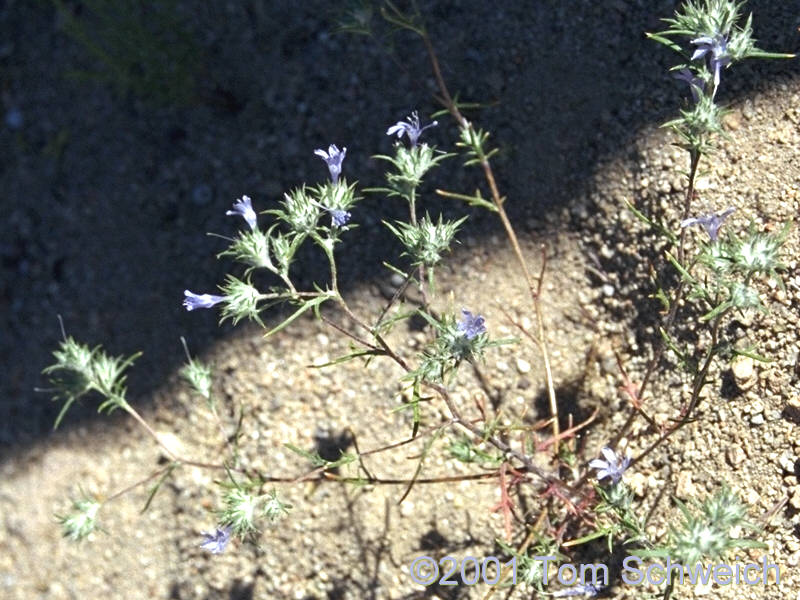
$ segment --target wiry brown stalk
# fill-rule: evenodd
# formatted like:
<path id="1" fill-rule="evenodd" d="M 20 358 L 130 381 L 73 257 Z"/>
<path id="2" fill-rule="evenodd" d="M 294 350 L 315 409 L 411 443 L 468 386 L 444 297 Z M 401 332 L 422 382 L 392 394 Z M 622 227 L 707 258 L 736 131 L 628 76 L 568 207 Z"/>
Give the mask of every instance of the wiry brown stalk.
<path id="1" fill-rule="evenodd" d="M 692 392 L 689 403 L 676 423 L 665 432 L 637 457 L 631 461 L 630 466 L 632 466 L 648 455 L 679 429 L 686 425 L 690 420 L 693 413 L 699 403 L 702 388 L 705 383 L 708 371 L 716 354 L 719 334 L 719 328 L 724 312 L 716 317 L 712 326 L 712 336 L 710 345 L 705 357 L 701 368 L 695 377 Z"/>
<path id="2" fill-rule="evenodd" d="M 316 469 L 310 473 L 298 477 L 284 476 L 258 476 L 258 481 L 262 483 L 280 483 L 293 484 L 311 481 L 330 481 L 344 483 L 381 485 L 409 485 L 413 479 L 403 478 L 385 478 L 373 476 L 349 477 L 327 472 L 323 469 Z M 156 470 L 147 476 L 114 493 L 102 500 L 103 504 L 110 502 L 157 478 L 170 470 L 182 465 L 188 465 L 223 470 L 227 468 L 223 465 L 213 465 L 188 461 L 176 461 Z M 497 477 L 498 470 L 494 470 L 483 473 L 426 478 L 415 478 L 412 483 L 426 484 L 436 484 L 466 481 L 489 480 Z M 238 472 L 238 469 L 228 468 L 232 472 Z"/>
<path id="3" fill-rule="evenodd" d="M 526 282 L 537 317 L 538 336 L 542 353 L 552 421 L 553 437 L 559 440 L 559 429 L 558 408 L 546 335 L 541 303 L 542 284 L 546 265 L 546 251 L 542 249 L 542 266 L 538 279 L 532 275 L 519 243 L 516 233 L 504 208 L 504 198 L 500 195 L 490 162 L 486 157 L 480 157 L 480 164 L 490 191 L 493 204 L 504 228 Z M 471 128 L 470 124 L 462 114 L 450 93 L 442 75 L 437 56 L 427 32 L 423 30 L 418 32 L 424 43 L 441 96 L 439 99 L 461 128 Z M 554 454 L 558 456 L 559 446 L 557 441 L 554 445 Z"/>
<path id="4" fill-rule="evenodd" d="M 488 432 L 463 416 L 453 400 L 446 386 L 431 382 L 422 382 L 426 387 L 436 392 L 445 403 L 454 423 L 458 424 L 472 433 L 476 438 L 484 440 L 508 456 L 516 459 L 524 465 L 524 470 L 536 476 L 542 481 L 551 485 L 556 484 L 566 487 L 555 474 L 546 472 L 534 463 L 525 453 L 517 451 L 504 441 Z M 381 351 L 401 367 L 405 372 L 411 372 L 411 368 L 405 360 L 395 352 L 382 336 L 378 332 L 371 328 L 352 311 L 345 301 L 340 298 L 339 303 L 349 318 L 357 325 L 372 335 Z M 354 339 L 360 339 L 355 335 L 349 335 Z M 367 344 L 368 347 L 375 348 L 375 345 Z"/>

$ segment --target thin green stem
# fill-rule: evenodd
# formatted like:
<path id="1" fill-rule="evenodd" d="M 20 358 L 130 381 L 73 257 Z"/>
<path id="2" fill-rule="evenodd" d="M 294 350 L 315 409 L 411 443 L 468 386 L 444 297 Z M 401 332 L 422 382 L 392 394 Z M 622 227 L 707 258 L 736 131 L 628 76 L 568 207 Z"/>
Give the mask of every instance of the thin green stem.
<path id="1" fill-rule="evenodd" d="M 426 288 L 426 271 L 425 266 L 421 264 L 418 268 L 418 275 L 420 295 L 421 295 L 423 307 L 427 308 L 429 304 Z M 412 187 L 407 198 L 409 205 L 410 221 L 412 226 L 417 226 L 416 199 L 416 187 Z"/>
<path id="2" fill-rule="evenodd" d="M 330 248 L 324 244 L 322 245 L 329 262 L 330 270 L 331 284 L 334 294 L 341 298 L 338 286 L 338 272 L 332 248 Z M 325 241 L 331 241 L 332 246 L 332 241 L 329 237 L 329 239 Z"/>
<path id="3" fill-rule="evenodd" d="M 690 168 L 688 180 L 688 186 L 684 201 L 682 220 L 686 219 L 690 214 L 699 164 L 700 154 L 695 151 L 690 151 Z M 638 393 L 640 399 L 644 399 L 644 393 L 662 358 L 666 345 L 662 336 L 656 340 L 653 356 L 646 368 Z M 684 282 L 682 278 L 678 284 L 671 302 L 669 310 L 662 327 L 667 332 L 671 329 L 683 298 L 684 288 Z M 640 411 L 634 408 L 620 430 L 611 441 L 610 447 L 616 448 L 622 438 L 626 436 Z M 686 228 L 681 228 L 677 252 L 679 264 L 685 264 L 685 244 Z"/>
<path id="4" fill-rule="evenodd" d="M 294 290 L 289 292 L 283 292 L 273 293 L 259 294 L 258 300 L 278 300 L 282 299 L 291 300 L 296 298 L 309 297 L 318 297 L 320 292 L 301 292 Z"/>
<path id="5" fill-rule="evenodd" d="M 409 202 L 410 220 L 412 225 L 417 226 L 416 203 L 416 188 L 412 187 L 409 194 L 408 198 Z"/>

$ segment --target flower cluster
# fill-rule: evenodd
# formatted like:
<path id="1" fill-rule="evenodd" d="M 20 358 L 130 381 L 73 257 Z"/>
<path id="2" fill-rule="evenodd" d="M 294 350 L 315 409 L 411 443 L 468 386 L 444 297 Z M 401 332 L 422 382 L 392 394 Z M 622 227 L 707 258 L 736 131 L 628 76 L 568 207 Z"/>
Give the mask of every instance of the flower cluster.
<path id="1" fill-rule="evenodd" d="M 331 180 L 334 184 L 338 182 L 339 177 L 342 171 L 342 164 L 346 155 L 347 147 L 343 147 L 341 151 L 336 145 L 331 144 L 327 151 L 320 149 L 315 149 L 314 154 L 321 157 L 326 163 L 328 167 Z"/>
<path id="2" fill-rule="evenodd" d="M 756 48 L 752 36 L 752 15 L 741 25 L 741 7 L 743 3 L 732 0 L 687 0 L 673 18 L 663 19 L 670 27 L 657 34 L 648 34 L 651 38 L 681 53 L 686 62 L 672 67 L 674 77 L 688 83 L 694 103 L 690 109 L 681 111 L 681 117 L 667 124 L 683 138 L 685 146 L 692 151 L 704 153 L 712 149 L 711 138 L 715 135 L 722 133 L 721 122 L 723 112 L 713 101 L 720 86 L 723 70 L 735 63 L 748 58 L 786 58 L 792 55 L 768 53 Z M 688 53 L 670 38 L 683 38 L 689 43 Z"/>
<path id="3" fill-rule="evenodd" d="M 354 186 L 350 186 L 333 184 L 324 184 L 316 187 L 312 191 L 312 200 L 316 205 L 329 213 L 331 217 L 331 224 L 333 228 L 343 228 L 349 221 L 351 217 L 349 209 L 353 207 L 357 199 Z"/>
<path id="4" fill-rule="evenodd" d="M 92 349 L 75 341 L 72 337 L 65 337 L 58 350 L 52 352 L 57 362 L 44 369 L 43 373 L 49 376 L 50 383 L 54 386 L 55 398 L 64 400 L 64 404 L 55 422 L 54 428 L 57 428 L 70 406 L 77 400 L 91 391 L 99 393 L 105 400 L 98 407 L 99 412 L 112 412 L 118 408 L 127 408 L 125 381 L 125 371 L 142 353 L 137 353 L 126 358 L 110 356 L 99 347 Z"/>
<path id="5" fill-rule="evenodd" d="M 424 130 L 437 124 L 436 121 L 424 127 L 419 127 L 419 121 L 416 111 L 405 122 L 400 121 L 387 130 L 388 135 L 408 136 L 410 143 L 408 148 L 400 144 L 395 144 L 395 156 L 376 155 L 375 158 L 387 161 L 394 167 L 394 172 L 389 172 L 386 176 L 388 187 L 374 190 L 383 192 L 390 196 L 399 196 L 409 200 L 427 172 L 443 160 L 453 155 L 438 152 L 426 143 L 418 144 L 418 139 Z"/>
<path id="6" fill-rule="evenodd" d="M 406 248 L 405 254 L 410 257 L 413 265 L 434 266 L 441 261 L 443 253 L 449 250 L 450 246 L 459 227 L 466 220 L 466 216 L 456 221 L 443 221 L 440 214 L 438 222 L 433 222 L 427 214 L 415 224 L 401 222 L 397 222 L 393 225 L 387 222 L 383 222 L 399 239 Z"/>
<path id="7" fill-rule="evenodd" d="M 589 467 L 598 471 L 597 476 L 598 480 L 609 478 L 614 485 L 620 481 L 623 475 L 630 463 L 630 458 L 626 456 L 620 459 L 611 447 L 604 447 L 601 451 L 603 459 L 598 458 L 593 460 L 589 463 Z"/>
<path id="8" fill-rule="evenodd" d="M 243 485 L 234 482 L 231 486 L 226 484 L 222 499 L 223 507 L 219 514 L 219 526 L 216 531 L 226 534 L 215 539 L 224 539 L 226 544 L 231 534 L 243 539 L 248 536 L 258 532 L 257 524 L 260 519 L 264 518 L 273 523 L 288 513 L 292 506 L 280 500 L 275 489 L 263 494 L 252 493 L 256 486 L 254 482 L 248 482 Z"/>
<path id="9" fill-rule="evenodd" d="M 462 308 L 462 317 L 459 321 L 452 315 L 446 315 L 439 321 L 426 314 L 420 313 L 436 331 L 436 337 L 424 350 L 419 368 L 410 374 L 414 379 L 438 382 L 443 381 L 456 370 L 463 361 L 473 361 L 482 357 L 486 348 L 501 345 L 503 341 L 490 341 L 487 335 L 484 317 Z"/>
<path id="10" fill-rule="evenodd" d="M 290 268 L 301 245 L 309 238 L 324 250 L 329 259 L 333 260 L 333 247 L 339 240 L 339 234 L 350 228 L 351 209 L 358 200 L 354 185 L 349 185 L 340 177 L 346 148 L 339 150 L 336 145 L 330 145 L 328 151 L 316 150 L 316 154 L 324 158 L 329 169 L 331 181 L 312 187 L 302 186 L 286 193 L 276 208 L 263 211 L 274 218 L 274 223 L 265 231 L 260 229 L 250 196 L 242 196 L 225 214 L 244 218 L 249 230 L 241 231 L 230 241 L 229 247 L 219 253 L 217 257 L 228 256 L 246 265 L 245 280 L 229 274 L 220 289 L 222 294 L 201 293 L 185 290 L 183 305 L 188 311 L 222 305 L 221 322 L 229 319 L 235 324 L 245 318 L 263 325 L 259 314 L 264 308 L 277 302 L 297 300 L 296 291 L 290 277 Z M 288 288 L 285 293 L 262 294 L 251 282 L 250 275 L 256 269 L 264 269 L 278 276 Z M 330 225 L 321 222 L 321 216 L 327 212 L 331 218 Z M 320 303 L 313 300 L 313 307 Z"/>
<path id="11" fill-rule="evenodd" d="M 712 242 L 716 242 L 718 238 L 718 232 L 725 219 L 736 210 L 732 207 L 730 207 L 719 213 L 708 214 L 693 218 L 689 218 L 684 220 L 680 223 L 680 227 L 683 228 L 695 225 L 701 225 L 705 230 Z"/>
<path id="12" fill-rule="evenodd" d="M 73 501 L 72 507 L 74 512 L 68 515 L 57 515 L 56 517 L 62 526 L 63 536 L 75 541 L 81 540 L 89 536 L 97 527 L 97 515 L 101 506 L 100 502 L 85 496 L 83 498 Z"/>
<path id="13" fill-rule="evenodd" d="M 398 139 L 405 135 L 407 136 L 411 147 L 416 147 L 419 137 L 425 129 L 439 125 L 436 120 L 425 126 L 421 126 L 417 110 L 413 112 L 405 121 L 399 121 L 388 129 L 386 135 L 397 135 Z"/>
<path id="14" fill-rule="evenodd" d="M 693 510 L 682 504 L 678 504 L 684 520 L 679 525 L 671 527 L 670 534 L 671 547 L 668 548 L 669 556 L 684 564 L 693 565 L 703 560 L 713 560 L 723 558 L 728 551 L 740 548 L 764 547 L 759 543 L 738 537 L 736 530 L 740 528 L 752 528 L 746 520 L 746 509 L 736 494 L 724 486 L 720 491 Z"/>
<path id="15" fill-rule="evenodd" d="M 689 59 L 690 64 L 685 67 L 696 73 L 705 83 L 713 83 L 712 97 L 719 85 L 722 70 L 733 63 L 752 56 L 761 56 L 763 52 L 755 48 L 752 33 L 751 16 L 742 27 L 738 25 L 741 19 L 741 3 L 733 0 L 689 0 L 683 3 L 681 11 L 677 12 L 674 18 L 664 20 L 671 26 L 660 35 L 686 37 L 694 48 Z"/>

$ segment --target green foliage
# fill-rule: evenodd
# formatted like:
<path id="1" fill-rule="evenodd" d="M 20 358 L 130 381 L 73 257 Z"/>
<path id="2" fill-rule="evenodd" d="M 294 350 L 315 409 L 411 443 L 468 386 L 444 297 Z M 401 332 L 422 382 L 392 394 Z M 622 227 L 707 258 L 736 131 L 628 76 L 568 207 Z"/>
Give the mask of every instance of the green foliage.
<path id="1" fill-rule="evenodd" d="M 541 594 L 546 594 L 548 586 L 544 585 L 544 575 L 543 567 L 545 563 L 540 557 L 553 557 L 556 562 L 567 560 L 567 556 L 560 551 L 560 545 L 558 541 L 549 536 L 537 534 L 531 546 L 525 551 L 520 551 L 516 548 L 500 540 L 496 540 L 497 545 L 506 555 L 516 558 L 518 582 L 534 589 Z"/>
<path id="2" fill-rule="evenodd" d="M 136 353 L 126 358 L 109 356 L 98 346 L 92 349 L 75 341 L 72 337 L 65 337 L 57 350 L 53 352 L 56 362 L 43 370 L 54 387 L 54 399 L 64 399 L 64 404 L 54 424 L 54 429 L 57 428 L 70 406 L 81 397 L 91 391 L 96 391 L 105 398 L 98 408 L 98 412 L 106 411 L 111 412 L 118 408 L 127 408 L 125 382 L 126 376 L 124 372 L 142 353 Z"/>
<path id="3" fill-rule="evenodd" d="M 387 172 L 386 176 L 388 187 L 370 190 L 384 192 L 389 196 L 399 196 L 409 200 L 413 192 L 420 184 L 425 174 L 432 168 L 453 154 L 436 152 L 434 148 L 424 143 L 408 148 L 398 142 L 395 146 L 395 156 L 376 155 L 375 158 L 389 162 L 394 167 L 394 171 Z"/>
<path id="4" fill-rule="evenodd" d="M 248 268 L 245 273 L 249 275 L 254 269 L 263 268 L 279 273 L 270 256 L 270 232 L 264 232 L 259 229 L 240 231 L 237 237 L 231 241 L 230 246 L 216 257 L 229 256 L 239 262 L 246 264 Z"/>
<path id="5" fill-rule="evenodd" d="M 503 457 L 485 451 L 479 448 L 473 443 L 472 439 L 464 435 L 461 435 L 450 442 L 448 450 L 451 456 L 460 462 L 469 463 L 485 464 L 491 467 L 496 467 L 503 462 Z"/>
<path id="6" fill-rule="evenodd" d="M 340 458 L 335 461 L 326 460 L 317 451 L 311 452 L 302 449 L 286 442 L 285 447 L 300 456 L 309 460 L 314 468 L 321 468 L 327 470 L 333 469 L 354 462 L 357 458 L 356 456 L 342 452 Z"/>
<path id="7" fill-rule="evenodd" d="M 676 132 L 681 139 L 680 146 L 688 150 L 702 154 L 709 154 L 715 147 L 713 141 L 715 136 L 725 134 L 722 123 L 722 119 L 727 112 L 716 104 L 711 96 L 703 94 L 691 108 L 680 110 L 681 117 L 665 123 L 663 127 L 669 128 Z"/>
<path id="8" fill-rule="evenodd" d="M 755 527 L 746 520 L 746 508 L 735 493 L 725 486 L 701 504 L 695 503 L 688 505 L 678 502 L 678 506 L 682 516 L 681 523 L 670 527 L 669 544 L 651 550 L 635 552 L 638 556 L 667 558 L 685 565 L 694 565 L 705 560 L 715 560 L 724 559 L 730 552 L 739 549 L 762 548 L 766 545 L 754 540 L 740 537 L 739 530 L 744 529 L 754 531 Z"/>
<path id="9" fill-rule="evenodd" d="M 752 309 L 764 311 L 758 290 L 754 287 L 760 277 L 767 277 L 783 287 L 780 271 L 784 270 L 785 266 L 781 259 L 781 251 L 787 238 L 790 224 L 787 223 L 779 232 L 771 233 L 757 232 L 752 225 L 744 236 L 729 233 L 720 239 L 702 243 L 695 262 L 708 270 L 694 275 L 671 257 L 673 263 L 690 286 L 691 298 L 704 300 L 710 309 L 701 319 L 710 320 L 730 309 L 736 309 L 743 312 Z"/>
<path id="10" fill-rule="evenodd" d="M 255 321 L 263 326 L 259 313 L 259 306 L 262 296 L 257 288 L 252 285 L 250 281 L 243 281 L 232 275 L 227 275 L 225 284 L 221 287 L 226 299 L 222 309 L 220 323 L 230 318 L 235 326 L 243 318 Z"/>
<path id="11" fill-rule="evenodd" d="M 234 534 L 241 538 L 258 533 L 258 524 L 261 519 L 266 519 L 272 523 L 289 513 L 291 505 L 280 500 L 274 489 L 265 494 L 259 493 L 260 482 L 249 479 L 243 482 L 237 482 L 229 472 L 229 481 L 218 483 L 223 488 L 222 501 L 223 506 L 218 515 L 219 525 L 231 527 Z"/>
<path id="12" fill-rule="evenodd" d="M 372 35 L 372 24 L 374 13 L 372 3 L 368 0 L 349 0 L 339 7 L 339 17 L 337 21 L 337 27 L 335 31 L 339 33 L 344 33 L 364 35 Z"/>
<path id="13" fill-rule="evenodd" d="M 182 376 L 190 385 L 194 391 L 206 399 L 212 407 L 211 398 L 212 376 L 211 368 L 207 365 L 195 359 L 191 359 L 185 339 L 181 338 L 188 359 L 188 363 L 182 368 L 180 372 Z"/>
<path id="14" fill-rule="evenodd" d="M 180 15 L 176 0 L 161 0 L 157 2 L 147 2 L 143 0 L 82 0 L 83 12 L 77 17 L 63 0 L 52 0 L 61 17 L 65 33 L 85 51 L 97 63 L 97 69 L 74 70 L 70 75 L 78 80 L 97 81 L 110 85 L 121 97 L 131 95 L 157 105 L 181 105 L 189 103 L 194 99 L 201 69 L 202 51 L 193 34 L 187 29 L 184 18 Z"/>
<path id="15" fill-rule="evenodd" d="M 482 129 L 475 129 L 471 123 L 465 122 L 460 128 L 459 132 L 461 140 L 456 143 L 457 147 L 464 148 L 468 157 L 464 164 L 466 166 L 486 162 L 499 151 L 497 148 L 487 150 L 486 145 L 490 134 Z"/>
<path id="16" fill-rule="evenodd" d="M 100 502 L 85 495 L 83 497 L 72 502 L 72 513 L 65 515 L 56 515 L 56 518 L 62 527 L 63 536 L 75 541 L 84 539 L 97 528 L 97 515 L 101 506 Z"/>
<path id="17" fill-rule="evenodd" d="M 414 266 L 434 266 L 441 261 L 443 253 L 450 250 L 450 246 L 458 229 L 467 217 L 454 221 L 443 222 L 440 214 L 438 223 L 433 222 L 427 214 L 415 224 L 401 222 L 397 222 L 393 225 L 384 221 L 385 225 L 397 236 L 406 248 L 405 255 L 410 257 Z"/>

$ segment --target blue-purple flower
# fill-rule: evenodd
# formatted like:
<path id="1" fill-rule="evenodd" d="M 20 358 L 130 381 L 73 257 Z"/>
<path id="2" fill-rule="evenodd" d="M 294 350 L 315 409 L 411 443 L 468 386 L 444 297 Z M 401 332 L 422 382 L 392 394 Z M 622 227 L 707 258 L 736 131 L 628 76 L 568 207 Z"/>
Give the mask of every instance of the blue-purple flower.
<path id="1" fill-rule="evenodd" d="M 604 459 L 599 458 L 592 460 L 589 464 L 590 468 L 598 470 L 597 479 L 601 480 L 609 476 L 614 484 L 619 482 L 622 478 L 624 472 L 630 464 L 630 458 L 626 456 L 620 459 L 611 447 L 604 447 L 601 451 Z"/>
<path id="2" fill-rule="evenodd" d="M 200 546 L 204 549 L 209 551 L 213 554 L 220 554 L 225 550 L 230 540 L 232 530 L 230 526 L 224 526 L 223 528 L 216 528 L 215 533 L 202 532 L 204 539 Z"/>
<path id="3" fill-rule="evenodd" d="M 479 315 L 474 315 L 469 311 L 465 309 L 461 309 L 462 319 L 457 322 L 457 331 L 466 337 L 467 340 L 471 340 L 480 335 L 486 332 L 485 321 L 484 317 Z"/>
<path id="4" fill-rule="evenodd" d="M 673 74 L 674 78 L 685 82 L 689 84 L 691 93 L 694 101 L 697 102 L 701 94 L 705 92 L 705 82 L 692 71 L 687 68 L 683 68 Z"/>
<path id="5" fill-rule="evenodd" d="M 233 209 L 226 211 L 226 215 L 230 216 L 237 215 L 242 216 L 252 230 L 255 230 L 257 226 L 257 217 L 255 211 L 253 210 L 250 197 L 244 195 L 233 204 Z"/>
<path id="6" fill-rule="evenodd" d="M 696 60 L 705 57 L 709 54 L 709 68 L 714 74 L 714 80 L 715 88 L 719 85 L 721 69 L 731 63 L 731 57 L 728 52 L 728 43 L 727 36 L 718 33 L 713 36 L 704 36 L 694 39 L 691 43 L 698 46 L 690 60 Z"/>
<path id="7" fill-rule="evenodd" d="M 351 217 L 351 213 L 347 211 L 339 209 L 328 209 L 331 215 L 332 221 L 332 225 L 335 227 L 342 227 L 348 223 Z"/>
<path id="8" fill-rule="evenodd" d="M 683 228 L 694 225 L 700 225 L 704 228 L 712 242 L 718 241 L 718 232 L 725 219 L 736 209 L 734 207 L 730 207 L 721 212 L 710 214 L 702 215 L 698 217 L 685 219 L 680 223 L 680 227 Z"/>
<path id="9" fill-rule="evenodd" d="M 328 167 L 331 179 L 333 183 L 337 183 L 342 170 L 342 163 L 345 157 L 347 148 L 343 147 L 340 151 L 337 146 L 332 143 L 329 147 L 327 152 L 321 149 L 315 149 L 314 154 L 321 157 L 326 163 Z"/>
<path id="10" fill-rule="evenodd" d="M 188 290 L 184 290 L 184 297 L 183 305 L 188 312 L 200 308 L 210 308 L 221 302 L 227 300 L 226 296 L 221 296 L 209 294 L 196 294 Z"/>
<path id="11" fill-rule="evenodd" d="M 403 134 L 407 135 L 412 147 L 416 146 L 421 133 L 426 129 L 438 125 L 437 120 L 423 127 L 420 127 L 420 121 L 416 110 L 404 121 L 400 121 L 387 129 L 386 135 L 392 135 L 397 134 L 397 138 L 401 138 Z"/>

